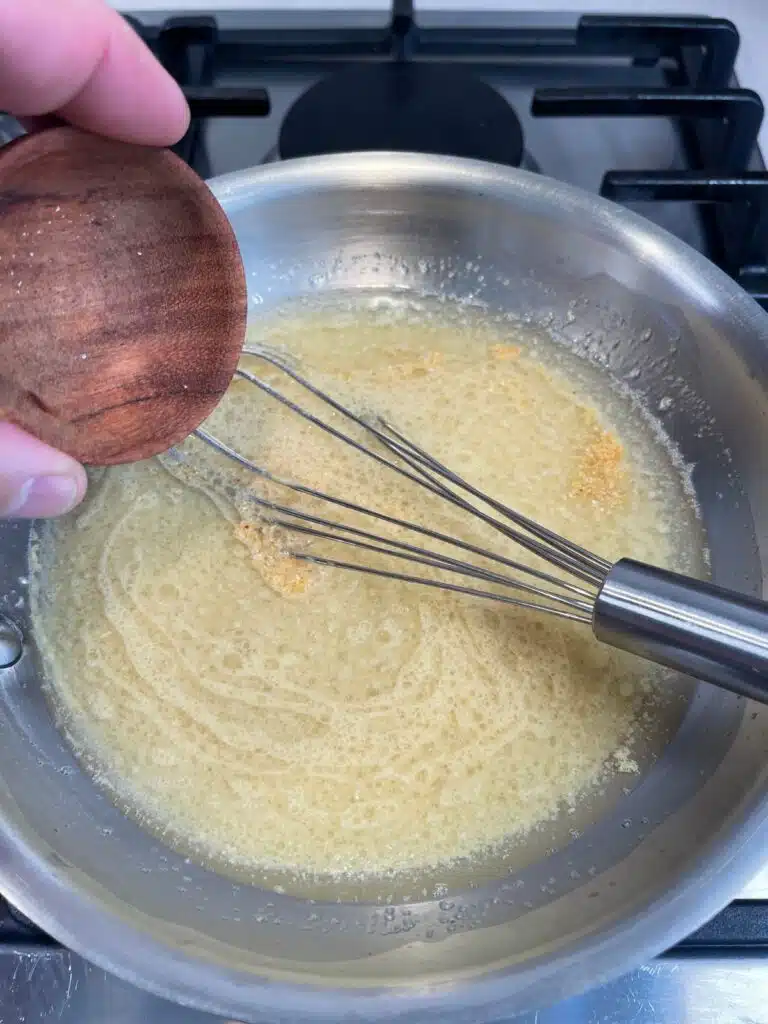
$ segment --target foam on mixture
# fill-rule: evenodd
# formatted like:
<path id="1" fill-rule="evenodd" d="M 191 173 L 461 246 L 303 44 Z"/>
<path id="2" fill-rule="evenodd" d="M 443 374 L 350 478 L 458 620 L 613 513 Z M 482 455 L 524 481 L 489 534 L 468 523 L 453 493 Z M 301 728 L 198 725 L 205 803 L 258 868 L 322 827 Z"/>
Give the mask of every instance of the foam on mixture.
<path id="1" fill-rule="evenodd" d="M 83 759 L 131 813 L 210 863 L 247 867 L 285 867 L 312 873 L 382 873 L 424 867 L 475 854 L 514 839 L 569 808 L 610 772 L 634 772 L 639 714 L 655 701 L 654 669 L 595 642 L 589 628 L 500 605 L 294 560 L 293 548 L 353 560 L 362 555 L 296 537 L 259 521 L 247 489 L 305 508 L 321 506 L 241 474 L 190 440 L 183 461 L 156 460 L 103 473 L 83 508 L 47 530 L 41 539 L 34 614 L 61 722 Z M 605 383 L 526 328 L 493 326 L 470 314 L 408 312 L 393 304 L 361 301 L 344 310 L 292 310 L 262 325 L 258 340 L 291 353 L 305 374 L 362 412 L 374 410 L 477 486 L 610 560 L 626 555 L 683 570 L 694 570 L 700 552 L 693 511 L 681 472 L 643 417 Z M 316 430 L 246 384 L 236 384 L 208 425 L 272 472 L 517 557 L 515 545 Z M 253 362 L 271 383 L 284 383 L 278 372 Z M 229 498 L 221 480 L 238 483 Z"/>

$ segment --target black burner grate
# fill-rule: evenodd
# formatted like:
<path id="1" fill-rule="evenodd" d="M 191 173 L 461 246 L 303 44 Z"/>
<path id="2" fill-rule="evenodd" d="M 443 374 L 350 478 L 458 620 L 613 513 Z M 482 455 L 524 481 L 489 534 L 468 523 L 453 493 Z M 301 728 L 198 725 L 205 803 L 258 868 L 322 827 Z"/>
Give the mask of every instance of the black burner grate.
<path id="1" fill-rule="evenodd" d="M 661 117 L 676 123 L 689 168 L 682 173 L 639 167 L 633 172 L 606 169 L 601 193 L 618 201 L 689 201 L 698 205 L 710 257 L 768 308 L 768 177 L 758 169 L 756 144 L 763 113 L 761 98 L 749 90 L 731 88 L 739 40 L 735 26 L 723 19 L 687 17 L 583 17 L 575 28 L 474 27 L 428 28 L 417 26 L 411 0 L 395 0 L 389 25 L 381 29 L 219 29 L 213 17 L 173 18 L 160 27 L 147 28 L 132 20 L 134 26 L 184 88 L 193 112 L 192 126 L 176 150 L 203 175 L 210 173 L 202 132 L 203 119 L 214 117 L 262 117 L 269 114 L 270 100 L 265 89 L 220 87 L 214 84 L 219 76 L 246 71 L 257 78 L 259 68 L 286 62 L 326 74 L 354 64 L 389 61 L 459 61 L 497 70 L 530 60 L 628 60 L 637 67 L 660 67 L 666 86 L 657 89 L 601 88 L 535 91 L 532 110 L 537 117 Z"/>

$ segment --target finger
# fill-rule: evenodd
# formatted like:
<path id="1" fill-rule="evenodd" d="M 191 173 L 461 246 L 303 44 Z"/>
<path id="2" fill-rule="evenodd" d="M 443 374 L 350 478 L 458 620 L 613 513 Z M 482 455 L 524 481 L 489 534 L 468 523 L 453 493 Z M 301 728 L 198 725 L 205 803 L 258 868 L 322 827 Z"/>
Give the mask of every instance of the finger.
<path id="1" fill-rule="evenodd" d="M 85 493 L 87 481 L 84 469 L 71 458 L 53 449 L 8 423 L 0 423 L 0 516 L 29 518 L 58 516 L 68 511 L 81 501 Z"/>
<path id="2" fill-rule="evenodd" d="M 21 118 L 56 112 L 76 125 L 119 139 L 154 145 L 172 144 L 184 134 L 190 117 L 182 92 L 126 22 L 100 0 L 0 0 L 0 107 Z"/>

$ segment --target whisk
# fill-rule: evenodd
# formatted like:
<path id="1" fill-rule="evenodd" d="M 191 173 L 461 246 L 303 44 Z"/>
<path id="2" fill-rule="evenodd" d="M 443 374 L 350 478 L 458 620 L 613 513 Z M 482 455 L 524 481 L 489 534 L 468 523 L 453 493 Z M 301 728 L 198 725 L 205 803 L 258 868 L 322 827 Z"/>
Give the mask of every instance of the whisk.
<path id="1" fill-rule="evenodd" d="M 768 704 L 768 603 L 627 558 L 612 563 L 548 529 L 483 492 L 434 457 L 381 416 L 359 415 L 307 379 L 286 356 L 261 346 L 247 346 L 243 354 L 257 358 L 336 414 L 335 420 L 360 429 L 362 441 L 307 409 L 262 376 L 240 366 L 235 376 L 257 388 L 312 425 L 440 499 L 479 520 L 541 561 L 540 568 L 440 531 L 277 476 L 200 426 L 194 436 L 251 473 L 328 509 L 328 515 L 315 514 L 255 493 L 249 495 L 258 507 L 261 521 L 285 531 L 339 545 L 339 558 L 298 550 L 288 552 L 293 558 L 337 569 L 359 572 L 531 610 L 590 626 L 598 641 Z M 387 556 L 403 563 L 403 572 L 342 558 L 340 553 L 349 547 L 370 556 Z M 355 526 L 332 517 L 334 511 L 350 513 L 371 527 Z M 376 523 L 397 527 L 399 540 L 380 532 Z M 424 568 L 441 571 L 447 578 L 423 574 Z"/>

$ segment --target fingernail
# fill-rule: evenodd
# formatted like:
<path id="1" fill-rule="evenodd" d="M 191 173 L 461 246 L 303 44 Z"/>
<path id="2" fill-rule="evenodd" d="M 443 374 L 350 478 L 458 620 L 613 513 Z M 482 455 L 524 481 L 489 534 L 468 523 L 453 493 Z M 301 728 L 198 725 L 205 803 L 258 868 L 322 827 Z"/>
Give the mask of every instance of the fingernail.
<path id="1" fill-rule="evenodd" d="M 76 479 L 68 475 L 44 475 L 23 481 L 11 496 L 4 513 L 5 515 L 24 518 L 51 517 L 61 515 L 72 509 L 77 502 L 79 494 L 79 485 Z"/>

